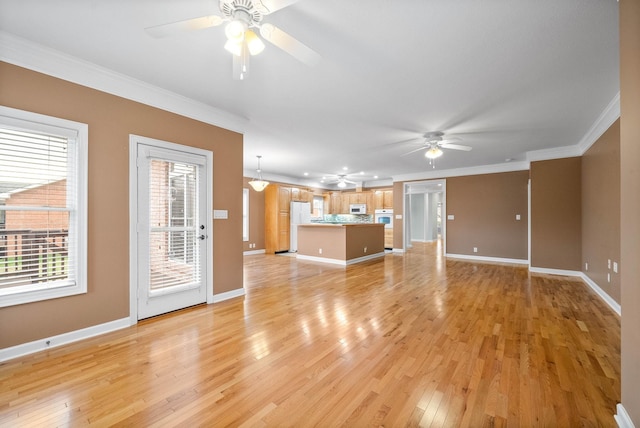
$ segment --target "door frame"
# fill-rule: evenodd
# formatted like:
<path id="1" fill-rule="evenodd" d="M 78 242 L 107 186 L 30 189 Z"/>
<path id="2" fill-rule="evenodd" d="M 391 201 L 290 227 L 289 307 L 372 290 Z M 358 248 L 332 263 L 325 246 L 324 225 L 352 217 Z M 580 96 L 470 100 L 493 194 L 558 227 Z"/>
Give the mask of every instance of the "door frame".
<path id="1" fill-rule="evenodd" d="M 441 188 L 436 192 L 430 192 L 433 193 L 442 193 L 442 200 L 441 223 L 442 228 L 441 232 L 442 238 L 442 246 L 443 256 L 446 256 L 446 225 L 447 221 L 446 194 L 446 179 L 426 179 L 424 180 L 405 182 L 403 184 L 403 213 L 404 219 L 402 223 L 402 228 L 403 246 L 401 251 L 404 252 L 411 248 L 410 225 L 411 220 L 410 211 L 407 201 L 410 194 L 409 188 L 410 190 L 411 185 L 428 184 L 441 184 Z"/>
<path id="2" fill-rule="evenodd" d="M 137 301 L 138 287 L 138 241 L 137 237 L 138 231 L 138 174 L 137 169 L 138 145 L 140 144 L 204 156 L 206 159 L 205 178 L 208 189 L 206 193 L 206 216 L 204 220 L 209 237 L 206 241 L 206 247 L 207 255 L 205 263 L 206 281 L 205 285 L 206 293 L 206 301 L 208 305 L 214 302 L 213 283 L 213 161 L 213 155 L 212 151 L 131 134 L 129 138 L 129 269 L 130 325 L 138 324 L 138 305 Z"/>

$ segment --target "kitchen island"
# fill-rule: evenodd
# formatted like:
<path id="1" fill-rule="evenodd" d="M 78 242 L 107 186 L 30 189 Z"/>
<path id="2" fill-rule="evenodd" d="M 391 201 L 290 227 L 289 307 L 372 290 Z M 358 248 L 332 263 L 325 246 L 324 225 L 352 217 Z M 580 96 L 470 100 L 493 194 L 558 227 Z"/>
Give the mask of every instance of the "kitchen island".
<path id="1" fill-rule="evenodd" d="M 384 225 L 372 223 L 335 224 L 321 223 L 298 225 L 298 245 L 297 258 L 343 265 L 347 265 L 375 258 L 384 256 Z"/>

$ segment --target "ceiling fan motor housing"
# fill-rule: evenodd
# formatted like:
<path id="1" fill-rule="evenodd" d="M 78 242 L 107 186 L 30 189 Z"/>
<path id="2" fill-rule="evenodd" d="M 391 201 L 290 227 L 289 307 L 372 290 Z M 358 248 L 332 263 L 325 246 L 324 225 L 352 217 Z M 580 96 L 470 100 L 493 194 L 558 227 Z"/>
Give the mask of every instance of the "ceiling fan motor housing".
<path id="1" fill-rule="evenodd" d="M 229 20 L 238 20 L 246 23 L 248 27 L 258 27 L 263 18 L 263 15 L 269 13 L 268 9 L 258 0 L 220 0 L 220 9 L 225 18 Z"/>

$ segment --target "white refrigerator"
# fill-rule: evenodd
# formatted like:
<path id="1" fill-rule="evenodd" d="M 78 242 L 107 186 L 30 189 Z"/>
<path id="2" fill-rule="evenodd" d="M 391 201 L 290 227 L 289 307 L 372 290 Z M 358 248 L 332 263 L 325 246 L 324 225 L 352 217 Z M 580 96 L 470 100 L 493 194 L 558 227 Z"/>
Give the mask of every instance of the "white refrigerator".
<path id="1" fill-rule="evenodd" d="M 297 241 L 298 233 L 298 225 L 311 223 L 311 204 L 308 202 L 291 202 L 290 213 L 291 224 L 290 225 L 290 252 L 297 252 L 298 246 L 298 239 Z"/>

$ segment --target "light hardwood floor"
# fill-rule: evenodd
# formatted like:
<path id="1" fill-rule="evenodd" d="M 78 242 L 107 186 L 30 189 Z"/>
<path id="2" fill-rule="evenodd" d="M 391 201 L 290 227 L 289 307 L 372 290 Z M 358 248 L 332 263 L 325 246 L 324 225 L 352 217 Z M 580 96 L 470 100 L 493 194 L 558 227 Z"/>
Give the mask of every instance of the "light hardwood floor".
<path id="1" fill-rule="evenodd" d="M 620 319 L 578 279 L 529 274 L 525 267 L 484 264 L 442 259 L 434 244 L 420 244 L 404 255 L 393 255 L 345 268 L 297 260 L 293 257 L 256 255 L 245 257 L 245 296 L 209 306 L 200 306 L 148 320 L 134 327 L 0 364 L 0 427 L 25 426 L 253 426 L 386 427 L 397 426 L 510 426 L 531 427 L 614 426 L 615 405 L 620 401 Z"/>

